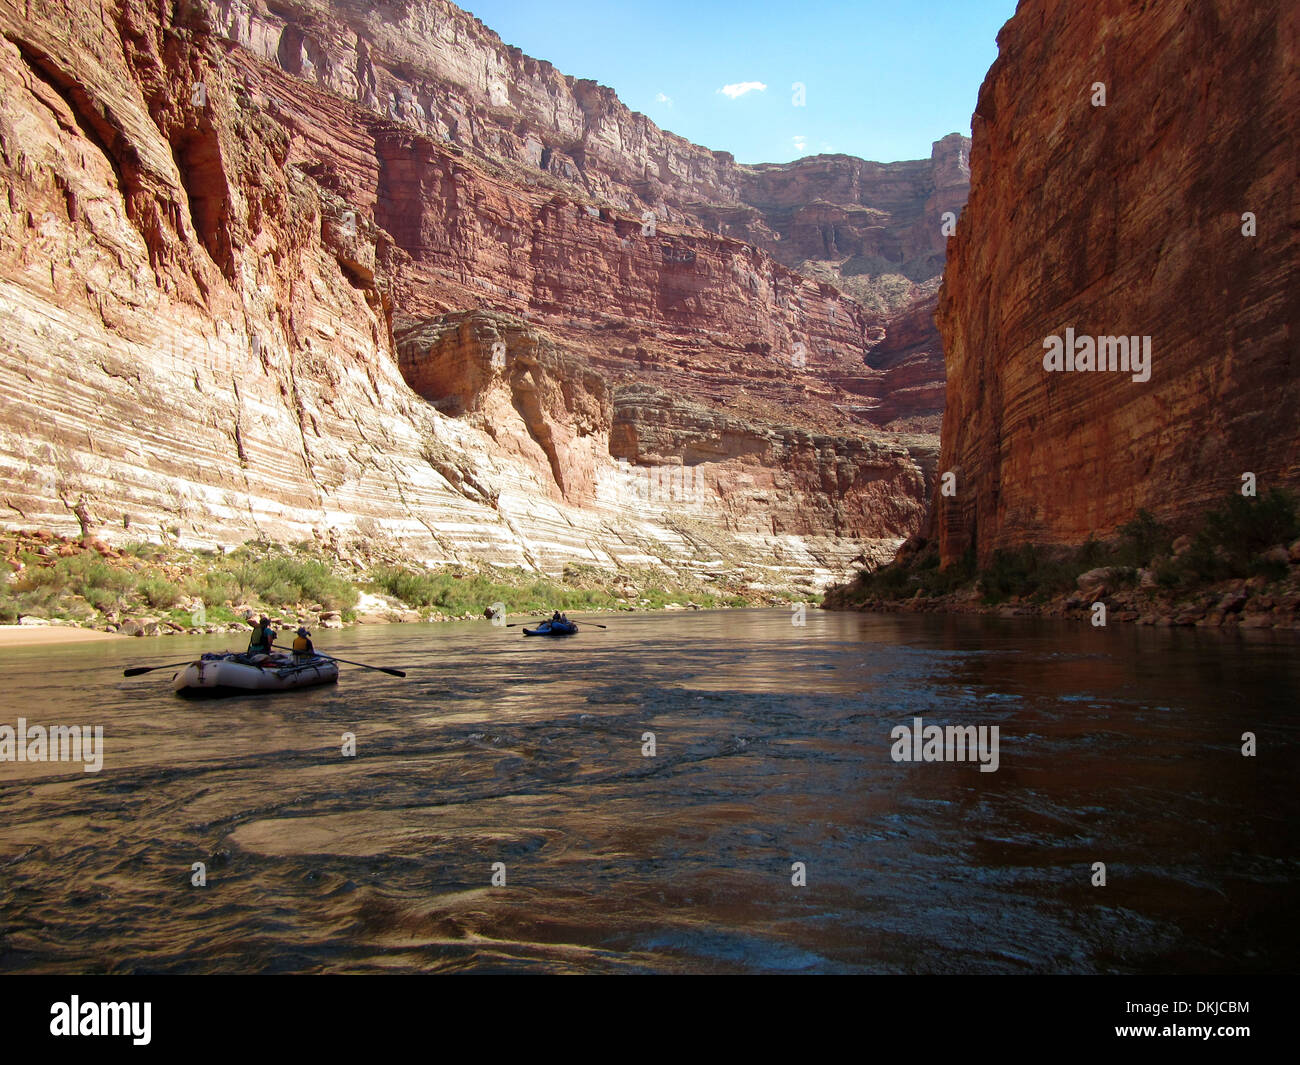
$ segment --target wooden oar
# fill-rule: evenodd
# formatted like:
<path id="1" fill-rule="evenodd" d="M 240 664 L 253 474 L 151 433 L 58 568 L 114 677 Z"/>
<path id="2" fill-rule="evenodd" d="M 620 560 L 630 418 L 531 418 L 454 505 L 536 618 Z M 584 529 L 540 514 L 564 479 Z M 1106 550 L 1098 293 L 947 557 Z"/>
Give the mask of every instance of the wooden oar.
<path id="1" fill-rule="evenodd" d="M 551 619 L 543 619 L 543 622 L 533 623 L 514 623 L 504 626 L 507 628 L 518 627 L 522 625 L 535 624 L 542 624 Z M 582 624 L 592 625 L 607 630 L 608 626 L 598 623 L 592 622 L 588 620 L 583 620 Z M 574 623 L 577 624 L 576 620 Z"/>
<path id="2" fill-rule="evenodd" d="M 375 666 L 331 656 L 320 651 L 312 652 L 320 657 L 370 670 L 377 671 L 400 678 L 406 678 L 406 672 L 392 668 Z M 292 652 L 292 648 L 277 644 L 273 644 L 276 648 Z"/>
<path id="3" fill-rule="evenodd" d="M 191 658 L 180 662 L 158 665 L 150 667 L 134 667 L 125 669 L 122 674 L 126 677 L 132 677 L 148 673 L 158 669 L 173 668 L 182 665 L 188 665 L 196 660 Z"/>
<path id="4" fill-rule="evenodd" d="M 335 657 L 317 652 L 321 656 L 335 661 L 353 665 L 358 667 L 380 672 L 396 677 L 405 678 L 406 674 L 404 671 L 393 668 L 375 666 Z"/>

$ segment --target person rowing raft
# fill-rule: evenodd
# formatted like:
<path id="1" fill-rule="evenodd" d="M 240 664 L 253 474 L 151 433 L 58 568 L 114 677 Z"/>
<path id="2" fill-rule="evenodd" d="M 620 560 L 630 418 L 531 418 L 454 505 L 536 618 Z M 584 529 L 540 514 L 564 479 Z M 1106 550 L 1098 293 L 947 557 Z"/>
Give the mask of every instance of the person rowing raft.
<path id="1" fill-rule="evenodd" d="M 292 646 L 292 650 L 296 659 L 310 658 L 315 655 L 313 643 L 310 638 L 310 631 L 305 627 L 298 627 Z"/>
<path id="2" fill-rule="evenodd" d="M 263 615 L 256 624 L 250 638 L 247 654 L 251 656 L 256 655 L 270 655 L 277 632 L 271 628 L 269 619 Z"/>
<path id="3" fill-rule="evenodd" d="M 523 630 L 525 636 L 558 636 L 575 634 L 578 630 L 577 624 L 569 620 L 565 614 L 560 612 L 555 612 L 551 618 L 544 621 L 534 629 L 527 628 Z"/>

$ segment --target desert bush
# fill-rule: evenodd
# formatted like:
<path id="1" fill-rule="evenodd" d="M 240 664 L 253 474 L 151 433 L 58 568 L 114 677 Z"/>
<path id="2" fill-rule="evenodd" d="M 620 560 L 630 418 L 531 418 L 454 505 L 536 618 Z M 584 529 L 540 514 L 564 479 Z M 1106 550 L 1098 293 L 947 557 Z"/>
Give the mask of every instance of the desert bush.
<path id="1" fill-rule="evenodd" d="M 125 602 L 125 597 L 115 589 L 91 587 L 85 590 L 83 594 L 87 602 L 96 610 L 106 613 L 116 610 L 121 610 Z"/>
<path id="2" fill-rule="evenodd" d="M 403 567 L 376 568 L 370 575 L 374 589 L 398 599 L 414 608 L 435 609 L 448 614 L 478 614 L 495 602 L 504 603 L 508 613 L 544 610 L 579 610 L 613 605 L 613 598 L 607 590 L 579 588 L 554 579 L 538 578 L 519 586 L 495 580 L 488 574 L 477 573 L 459 574 L 448 571 L 425 572 Z M 658 594 L 667 602 L 670 594 L 659 588 Z"/>
<path id="3" fill-rule="evenodd" d="M 1140 509 L 1133 520 L 1118 527 L 1119 544 L 1109 560 L 1117 566 L 1145 567 L 1158 555 L 1168 552 L 1172 538 L 1167 527 L 1161 523 L 1146 509 Z"/>
<path id="4" fill-rule="evenodd" d="M 295 557 L 273 555 L 262 559 L 245 558 L 236 562 L 226 571 L 226 577 L 217 583 L 222 591 L 221 601 L 256 597 L 270 605 L 291 605 L 298 602 L 317 602 L 327 610 L 344 610 L 356 606 L 358 591 L 351 582 L 337 575 L 323 562 Z"/>
<path id="5" fill-rule="evenodd" d="M 1206 515 L 1199 537 L 1203 537 L 1212 547 L 1218 547 L 1231 558 L 1246 563 L 1255 555 L 1273 545 L 1289 543 L 1300 536 L 1300 513 L 1297 509 L 1297 500 L 1292 494 L 1281 489 L 1272 489 L 1259 497 L 1246 497 L 1235 493 Z"/>
<path id="6" fill-rule="evenodd" d="M 1044 598 L 1073 590 L 1080 567 L 1076 554 L 1047 549 L 1031 544 L 1014 550 L 996 552 L 989 566 L 980 571 L 979 577 L 985 587 L 984 597 L 986 602 L 998 602 L 1014 596 L 1025 598 Z M 1132 581 L 1135 572 L 1130 568 L 1118 575 L 1118 580 L 1123 583 Z"/>
<path id="7" fill-rule="evenodd" d="M 1295 497 L 1284 490 L 1274 489 L 1258 497 L 1244 497 L 1235 493 L 1205 515 L 1201 528 L 1193 538 L 1189 549 L 1176 558 L 1165 560 L 1157 568 L 1157 580 L 1162 586 L 1173 589 L 1184 589 L 1223 580 L 1259 575 L 1273 581 L 1287 576 L 1288 566 L 1283 562 L 1268 562 L 1258 555 L 1271 546 L 1292 542 L 1300 533 L 1300 510 Z"/>
<path id="8" fill-rule="evenodd" d="M 159 609 L 168 609 L 175 605 L 181 594 L 181 589 L 177 584 L 160 577 L 153 576 L 144 578 L 138 582 L 136 589 L 139 595 L 152 607 Z"/>

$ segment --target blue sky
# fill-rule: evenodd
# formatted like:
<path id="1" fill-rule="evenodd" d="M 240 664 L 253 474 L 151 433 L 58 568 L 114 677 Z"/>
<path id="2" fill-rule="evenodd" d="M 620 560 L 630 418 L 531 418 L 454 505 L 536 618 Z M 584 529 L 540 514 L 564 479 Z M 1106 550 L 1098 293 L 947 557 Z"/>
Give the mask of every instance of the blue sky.
<path id="1" fill-rule="evenodd" d="M 645 114 L 661 126 L 709 148 L 731 151 L 741 163 L 780 162 L 822 152 L 843 152 L 882 162 L 929 157 L 931 142 L 951 132 L 970 133 L 970 118 L 983 77 L 997 54 L 996 33 L 1015 9 L 1015 0 L 886 0 L 715 2 L 711 0 L 659 0 L 634 4 L 621 0 L 464 0 L 463 5 L 509 43 L 573 76 L 591 78 L 615 89 L 627 107 Z M 804 106 L 795 106 L 795 82 L 805 86 Z"/>

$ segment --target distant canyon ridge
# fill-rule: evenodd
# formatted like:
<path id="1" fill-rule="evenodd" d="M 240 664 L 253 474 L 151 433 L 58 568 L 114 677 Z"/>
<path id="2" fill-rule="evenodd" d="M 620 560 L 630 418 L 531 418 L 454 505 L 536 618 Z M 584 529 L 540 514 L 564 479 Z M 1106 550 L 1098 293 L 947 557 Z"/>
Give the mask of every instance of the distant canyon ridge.
<path id="1" fill-rule="evenodd" d="M 960 213 L 968 195 L 970 141 L 954 133 L 936 142 L 929 160 L 880 164 L 838 154 L 752 167 L 663 131 L 598 84 L 569 77 L 509 46 L 472 16 L 441 0 L 371 3 L 350 0 L 0 1 L 0 157 L 9 197 L 0 210 L 0 523 L 205 546 L 247 540 L 383 540 L 426 562 L 489 562 L 557 573 L 570 563 L 743 575 L 755 586 L 815 588 L 886 557 L 922 524 L 937 480 L 946 373 L 933 315 L 946 251 L 943 216 Z"/>

